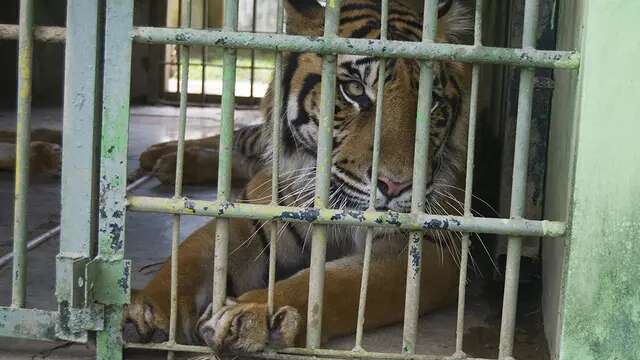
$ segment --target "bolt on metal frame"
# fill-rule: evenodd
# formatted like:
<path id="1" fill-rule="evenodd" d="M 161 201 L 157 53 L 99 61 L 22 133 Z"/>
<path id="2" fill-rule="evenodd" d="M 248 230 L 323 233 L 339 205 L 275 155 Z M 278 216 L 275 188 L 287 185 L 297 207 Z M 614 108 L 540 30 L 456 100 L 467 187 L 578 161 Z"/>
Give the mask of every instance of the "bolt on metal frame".
<path id="1" fill-rule="evenodd" d="M 278 0 L 277 34 L 237 33 L 237 0 L 225 1 L 223 30 L 215 31 L 190 29 L 190 0 L 183 0 L 183 29 L 133 27 L 133 0 L 106 0 L 103 46 L 100 39 L 100 10 L 97 2 L 70 0 L 68 7 L 68 30 L 54 27 L 33 27 L 33 0 L 22 0 L 19 26 L 0 25 L 0 39 L 20 39 L 20 61 L 14 249 L 14 271 L 12 308 L 0 307 L 0 316 L 9 321 L 0 324 L 0 336 L 86 341 L 88 331 L 97 331 L 97 358 L 102 359 L 121 359 L 123 347 L 167 350 L 169 359 L 178 351 L 207 353 L 209 348 L 175 343 L 177 311 L 177 256 L 181 215 L 204 215 L 216 218 L 213 308 L 222 307 L 226 294 L 229 218 L 246 218 L 286 222 L 301 221 L 290 216 L 303 211 L 314 226 L 309 297 L 309 311 L 306 349 L 287 349 L 255 355 L 262 358 L 293 359 L 302 356 L 329 358 L 437 359 L 469 359 L 462 351 L 466 270 L 470 240 L 467 234 L 463 237 L 455 354 L 450 357 L 414 354 L 418 313 L 420 262 L 408 262 L 403 353 L 371 353 L 361 347 L 374 226 L 398 227 L 412 231 L 409 254 L 420 254 L 424 230 L 432 230 L 503 234 L 510 235 L 499 359 L 512 357 L 520 247 L 522 236 L 560 237 L 565 231 L 564 222 L 523 220 L 522 201 L 526 179 L 529 120 L 531 115 L 533 68 L 578 69 L 580 58 L 576 52 L 534 50 L 538 0 L 526 0 L 523 49 L 490 48 L 481 45 L 481 1 L 477 1 L 474 45 L 434 44 L 437 0 L 425 1 L 425 14 L 431 14 L 424 24 L 423 41 L 419 43 L 386 40 L 388 1 L 382 0 L 382 27 L 380 40 L 345 39 L 337 37 L 341 0 L 327 1 L 324 36 L 316 39 L 283 34 L 283 0 Z M 464 216 L 425 214 L 423 200 L 426 188 L 414 187 L 411 214 L 380 213 L 374 210 L 375 194 L 372 190 L 368 211 L 350 212 L 326 209 L 330 174 L 336 62 L 337 54 L 355 54 L 381 57 L 381 75 L 388 57 L 418 58 L 421 68 L 415 158 L 427 158 L 432 75 L 431 61 L 449 60 L 473 63 Z M 224 47 L 222 114 L 218 192 L 216 201 L 197 201 L 182 197 L 182 170 L 186 121 L 187 80 L 181 82 L 178 152 L 174 197 L 169 199 L 126 195 L 130 70 L 132 41 L 181 45 L 181 64 L 189 64 L 189 45 Z M 28 167 L 31 60 L 34 40 L 58 42 L 67 41 L 65 106 L 65 151 L 63 155 L 63 224 L 78 216 L 76 205 L 86 208 L 81 227 L 63 227 L 57 273 L 58 312 L 24 309 L 26 262 L 25 211 Z M 470 211 L 479 75 L 479 63 L 506 64 L 522 67 L 520 89 L 511 219 L 474 218 Z M 271 205 L 234 204 L 230 202 L 231 160 L 234 114 L 236 50 L 240 48 L 276 50 L 273 124 L 274 150 Z M 320 122 L 315 209 L 278 207 L 279 114 L 282 108 L 282 52 L 316 52 L 323 55 Z M 130 263 L 123 258 L 126 211 L 140 211 L 173 214 L 170 340 L 159 344 L 124 344 L 121 331 L 122 305 L 128 301 Z M 356 225 L 368 227 L 354 351 L 320 349 L 320 343 L 326 238 L 326 225 Z M 273 314 L 277 228 L 277 222 L 271 226 L 268 309 Z M 378 173 L 382 101 L 377 101 L 372 177 Z M 95 189 L 95 152 L 99 119 L 101 124 L 99 189 Z M 426 163 L 414 165 L 414 184 L 425 184 Z M 93 249 L 93 223 L 98 227 L 97 249 Z M 72 136 L 71 128 L 76 129 L 91 136 Z M 79 327 L 59 328 L 75 319 Z M 188 66 L 182 66 L 182 79 L 188 79 Z M 90 151 L 71 151 L 72 143 Z M 384 96 L 383 85 L 378 85 L 379 100 Z M 81 170 L 80 177 L 64 176 Z M 95 198 L 101 202 L 97 212 Z M 103 47 L 105 57 L 99 58 Z"/>

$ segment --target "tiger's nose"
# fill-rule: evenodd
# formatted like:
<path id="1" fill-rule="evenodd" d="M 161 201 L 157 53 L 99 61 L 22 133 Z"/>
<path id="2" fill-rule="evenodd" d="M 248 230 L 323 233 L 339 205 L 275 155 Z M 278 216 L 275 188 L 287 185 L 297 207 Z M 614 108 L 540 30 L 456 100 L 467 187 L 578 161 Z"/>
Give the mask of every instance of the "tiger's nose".
<path id="1" fill-rule="evenodd" d="M 394 181 L 387 177 L 383 176 L 378 178 L 377 186 L 379 190 L 387 197 L 395 197 L 402 193 L 407 188 L 411 187 L 412 183 L 411 181 L 405 182 L 400 182 Z"/>

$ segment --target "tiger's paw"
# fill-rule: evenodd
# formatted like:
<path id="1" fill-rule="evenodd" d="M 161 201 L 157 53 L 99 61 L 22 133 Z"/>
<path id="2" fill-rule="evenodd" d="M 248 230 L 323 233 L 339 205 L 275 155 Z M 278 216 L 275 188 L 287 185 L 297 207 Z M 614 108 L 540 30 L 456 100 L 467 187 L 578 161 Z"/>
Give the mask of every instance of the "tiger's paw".
<path id="1" fill-rule="evenodd" d="M 193 147 L 184 149 L 183 170 L 183 184 L 201 184 L 212 183 L 217 180 L 217 161 L 218 159 L 216 151 L 197 147 Z M 165 184 L 175 184 L 176 174 L 177 153 L 169 153 L 160 157 L 156 162 L 151 173 Z"/>
<path id="2" fill-rule="evenodd" d="M 211 305 L 198 321 L 197 329 L 202 340 L 216 352 L 225 350 L 245 352 L 256 352 L 264 350 L 268 346 L 272 348 L 280 348 L 293 346 L 300 327 L 301 317 L 297 310 L 290 306 L 284 306 L 277 310 L 275 314 L 269 318 L 266 304 L 252 303 L 240 303 L 222 307 L 218 312 L 212 314 Z"/>
<path id="3" fill-rule="evenodd" d="M 166 142 L 152 145 L 142 152 L 139 159 L 140 165 L 141 168 L 147 171 L 152 171 L 157 164 L 159 159 L 164 156 L 168 154 L 175 154 L 177 150 L 177 141 L 169 141 L 171 142 Z"/>

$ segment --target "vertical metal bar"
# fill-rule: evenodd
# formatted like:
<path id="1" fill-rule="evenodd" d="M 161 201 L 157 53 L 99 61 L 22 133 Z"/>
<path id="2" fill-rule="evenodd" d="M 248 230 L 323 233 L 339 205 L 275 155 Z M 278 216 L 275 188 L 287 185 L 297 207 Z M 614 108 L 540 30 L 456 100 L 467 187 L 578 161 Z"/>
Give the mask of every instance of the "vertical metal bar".
<path id="1" fill-rule="evenodd" d="M 105 19 L 103 103 L 100 178 L 100 214 L 98 226 L 98 259 L 113 263 L 123 261 L 125 228 L 128 134 L 132 44 L 130 35 L 133 25 L 133 0 L 107 0 Z M 105 306 L 105 319 L 104 330 L 97 333 L 97 359 L 121 360 L 123 342 L 121 328 L 123 309 L 121 305 L 114 304 Z"/>
<path id="2" fill-rule="evenodd" d="M 318 141 L 314 208 L 326 208 L 328 204 L 331 168 L 332 164 L 333 126 L 335 103 L 336 72 L 337 56 L 333 54 L 323 56 L 321 88 L 321 110 L 318 134 Z M 312 349 L 320 347 L 323 307 L 326 253 L 327 239 L 327 225 L 314 225 L 313 230 L 310 269 L 307 326 L 307 347 Z M 339 24 L 341 0 L 326 2 L 324 26 L 324 38 L 336 38 Z"/>
<path id="3" fill-rule="evenodd" d="M 176 344 L 177 321 L 178 315 L 178 251 L 180 239 L 180 230 L 181 220 L 180 215 L 174 214 L 172 221 L 171 265 L 171 282 L 169 336 L 168 342 L 172 345 Z M 174 199 L 182 197 L 184 148 L 187 116 L 188 86 L 188 81 L 182 81 L 180 92 L 180 107 L 178 129 L 178 140 L 176 164 L 176 175 L 174 193 Z M 189 79 L 190 46 L 181 46 L 181 52 L 180 63 L 183 65 L 181 70 L 183 79 Z M 183 3 L 181 23 L 181 28 L 187 28 L 191 27 L 192 6 L 192 0 L 184 0 Z M 175 359 L 175 352 L 169 351 L 166 359 L 171 360 Z"/>
<path id="4" fill-rule="evenodd" d="M 430 117 L 430 112 L 432 100 L 432 93 L 433 71 L 431 62 L 424 61 L 420 63 L 419 96 L 417 109 L 412 196 L 412 213 L 423 213 L 425 209 L 429 141 Z M 423 232 L 412 232 L 410 235 L 407 268 L 407 277 L 402 352 L 411 354 L 415 352 L 415 345 L 417 334 L 417 326 L 419 314 L 422 253 Z M 432 43 L 436 35 L 438 5 L 438 0 L 426 0 L 424 10 L 423 36 L 422 43 Z"/>
<path id="5" fill-rule="evenodd" d="M 99 46 L 99 3 L 79 0 L 69 0 L 67 8 L 67 29 L 65 51 L 65 89 L 63 115 L 64 122 L 63 141 L 65 145 L 62 150 L 63 159 L 62 168 L 61 195 L 62 202 L 61 219 L 62 227 L 60 237 L 60 253 L 72 253 L 76 256 L 90 257 L 93 251 L 90 239 L 94 237 L 95 213 L 95 190 L 97 168 L 96 153 L 99 142 L 97 131 L 99 130 L 99 100 L 97 96 L 99 80 Z"/>
<path id="6" fill-rule="evenodd" d="M 282 105 L 283 101 L 282 96 L 282 78 L 283 62 L 282 53 L 276 52 L 274 75 L 273 107 L 272 112 L 272 142 L 273 146 L 272 163 L 272 192 L 271 205 L 277 206 L 279 197 L 279 172 L 281 136 L 281 123 Z M 270 233 L 270 248 L 267 307 L 270 316 L 274 315 L 274 289 L 276 277 L 277 241 L 277 233 L 278 223 L 274 221 L 271 226 Z M 276 33 L 280 34 L 283 33 L 284 5 L 284 0 L 278 0 L 277 7 Z"/>
<path id="7" fill-rule="evenodd" d="M 473 180 L 475 149 L 475 135 L 476 129 L 479 86 L 480 65 L 474 63 L 472 71 L 472 84 L 470 98 L 466 170 L 464 213 L 464 216 L 472 217 L 472 202 Z M 466 232 L 462 238 L 459 285 L 457 317 L 456 334 L 456 349 L 455 356 L 462 357 L 466 356 L 463 350 L 464 324 L 466 297 L 466 290 L 467 272 L 470 243 L 470 235 Z M 476 0 L 474 40 L 474 46 L 482 46 L 482 12 L 483 0 Z"/>
<path id="8" fill-rule="evenodd" d="M 251 54 L 250 77 L 250 98 L 254 98 L 254 86 L 255 68 L 254 70 L 255 64 L 255 49 L 251 49 Z M 257 4 L 257 0 L 252 0 L 252 28 L 251 26 L 252 33 L 256 33 L 256 22 Z"/>
<path id="9" fill-rule="evenodd" d="M 177 81 L 175 93 L 176 95 L 179 94 L 180 90 L 180 83 L 182 78 L 181 75 L 181 65 L 179 61 L 181 57 L 181 49 L 182 48 L 177 45 L 172 45 L 170 46 L 174 47 L 177 54 L 178 59 L 172 59 L 172 61 L 170 62 L 177 64 L 176 67 L 177 74 L 176 72 Z M 181 22 L 182 18 L 182 8 L 183 0 L 178 0 L 178 27 L 182 26 Z"/>
<path id="10" fill-rule="evenodd" d="M 377 181 L 379 170 L 380 140 L 382 122 L 382 118 L 386 69 L 386 59 L 382 58 L 379 61 L 378 86 L 376 100 L 376 113 L 375 117 L 373 150 L 372 159 L 371 184 L 369 203 L 369 211 L 375 211 L 375 206 L 377 191 Z M 369 227 L 367 229 L 362 272 L 356 332 L 354 351 L 365 351 L 362 347 L 363 330 L 364 326 L 370 267 L 373 237 L 373 228 Z M 387 39 L 388 23 L 388 0 L 383 0 L 381 4 L 381 17 L 380 40 L 383 41 Z"/>
<path id="11" fill-rule="evenodd" d="M 235 49 L 225 48 L 223 54 L 223 90 L 221 107 L 222 117 L 222 123 L 220 137 L 219 160 L 217 197 L 219 201 L 229 201 L 231 189 L 231 169 L 234 123 L 235 89 L 237 53 Z M 216 311 L 223 306 L 226 296 L 229 234 L 229 219 L 217 219 L 214 262 L 213 310 Z M 226 0 L 224 4 L 224 31 L 237 31 L 238 17 L 238 0 Z"/>
<path id="12" fill-rule="evenodd" d="M 202 64 L 202 71 L 201 78 L 202 76 L 201 91 L 201 103 L 204 104 L 206 103 L 206 74 L 208 55 L 208 46 L 201 46 Z M 209 5 L 209 0 L 203 0 L 203 28 L 208 30 L 209 24 L 209 8 L 208 3 Z"/>
<path id="13" fill-rule="evenodd" d="M 84 306 L 84 296 L 77 296 L 83 289 L 76 279 L 84 277 L 84 268 L 68 265 L 81 259 L 89 259 L 94 253 L 96 236 L 97 214 L 98 154 L 100 122 L 100 83 L 101 69 L 99 59 L 102 42 L 102 23 L 100 18 L 104 3 L 79 0 L 70 0 L 67 4 L 67 30 L 65 50 L 65 66 L 63 124 L 62 174 L 61 187 L 61 225 L 57 229 L 60 233 L 59 253 L 56 262 L 56 295 L 60 311 L 65 306 L 77 307 Z"/>
<path id="14" fill-rule="evenodd" d="M 18 66 L 18 97 L 16 143 L 15 189 L 14 202 L 13 262 L 12 307 L 23 307 L 25 302 L 26 282 L 27 225 L 26 221 L 27 213 L 27 201 L 29 182 L 29 172 L 31 116 L 33 45 L 33 28 L 34 6 L 33 0 L 20 0 L 19 19 Z"/>
<path id="15" fill-rule="evenodd" d="M 533 68 L 521 68 L 519 91 L 515 147 L 510 211 L 512 218 L 518 219 L 524 216 L 525 206 L 526 186 L 531 113 L 532 107 L 534 78 L 535 72 Z M 522 237 L 509 237 L 507 255 L 500 338 L 499 358 L 503 359 L 511 356 L 513 351 L 513 342 L 516 318 L 516 310 L 519 280 L 520 261 L 522 246 Z M 539 0 L 526 0 L 525 5 L 523 31 L 523 49 L 535 49 L 536 31 L 538 20 Z"/>

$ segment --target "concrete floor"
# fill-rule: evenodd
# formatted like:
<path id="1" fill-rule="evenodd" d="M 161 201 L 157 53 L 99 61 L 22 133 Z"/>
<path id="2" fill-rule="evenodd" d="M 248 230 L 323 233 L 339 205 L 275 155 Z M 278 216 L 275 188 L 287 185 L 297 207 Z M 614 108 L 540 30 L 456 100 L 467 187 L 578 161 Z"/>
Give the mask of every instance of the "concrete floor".
<path id="1" fill-rule="evenodd" d="M 126 242 L 126 257 L 133 260 L 133 287 L 142 287 L 153 274 L 154 267 L 144 267 L 164 260 L 170 252 L 171 222 L 169 215 L 130 213 L 127 218 Z M 472 279 L 467 302 L 465 330 L 465 352 L 476 357 L 496 358 L 499 333 L 500 289 L 475 274 Z M 177 138 L 177 109 L 172 107 L 133 107 L 130 130 L 129 171 L 137 169 L 139 155 L 148 145 Z M 516 357 L 520 360 L 548 359 L 546 343 L 542 334 L 539 284 L 533 284 L 521 288 L 518 329 L 516 335 Z M 55 258 L 59 239 L 55 238 L 30 252 L 28 258 L 27 307 L 52 310 L 56 308 L 54 293 L 54 276 Z M 60 208 L 59 179 L 32 179 L 29 194 L 29 236 L 34 237 L 58 225 Z M 94 359 L 92 345 L 60 346 L 56 344 L 0 338 L 0 359 Z M 456 308 L 452 307 L 420 319 L 418 353 L 451 355 L 455 348 Z M 10 251 L 12 240 L 12 208 L 13 174 L 0 172 L 0 256 Z M 212 108 L 189 108 L 188 138 L 196 138 L 216 133 L 219 128 L 220 109 Z M 363 346 L 370 351 L 392 352 L 400 350 L 402 326 L 398 325 L 366 333 Z M 35 109 L 33 113 L 34 127 L 61 128 L 61 109 Z M 173 188 L 151 180 L 135 191 L 135 195 L 172 196 Z M 0 307 L 10 303 L 10 266 L 0 270 Z M 202 199 L 215 199 L 215 188 L 187 186 L 184 191 L 187 196 Z M 200 217 L 182 217 L 182 239 L 208 219 Z M 237 111 L 237 126 L 253 123 L 259 119 L 259 113 L 251 110 Z M 11 112 L 0 112 L 0 129 L 11 129 L 15 124 L 15 115 Z M 165 358 L 161 352 L 127 352 L 127 358 L 138 359 Z M 352 349 L 353 336 L 332 341 L 327 347 L 338 349 Z"/>

